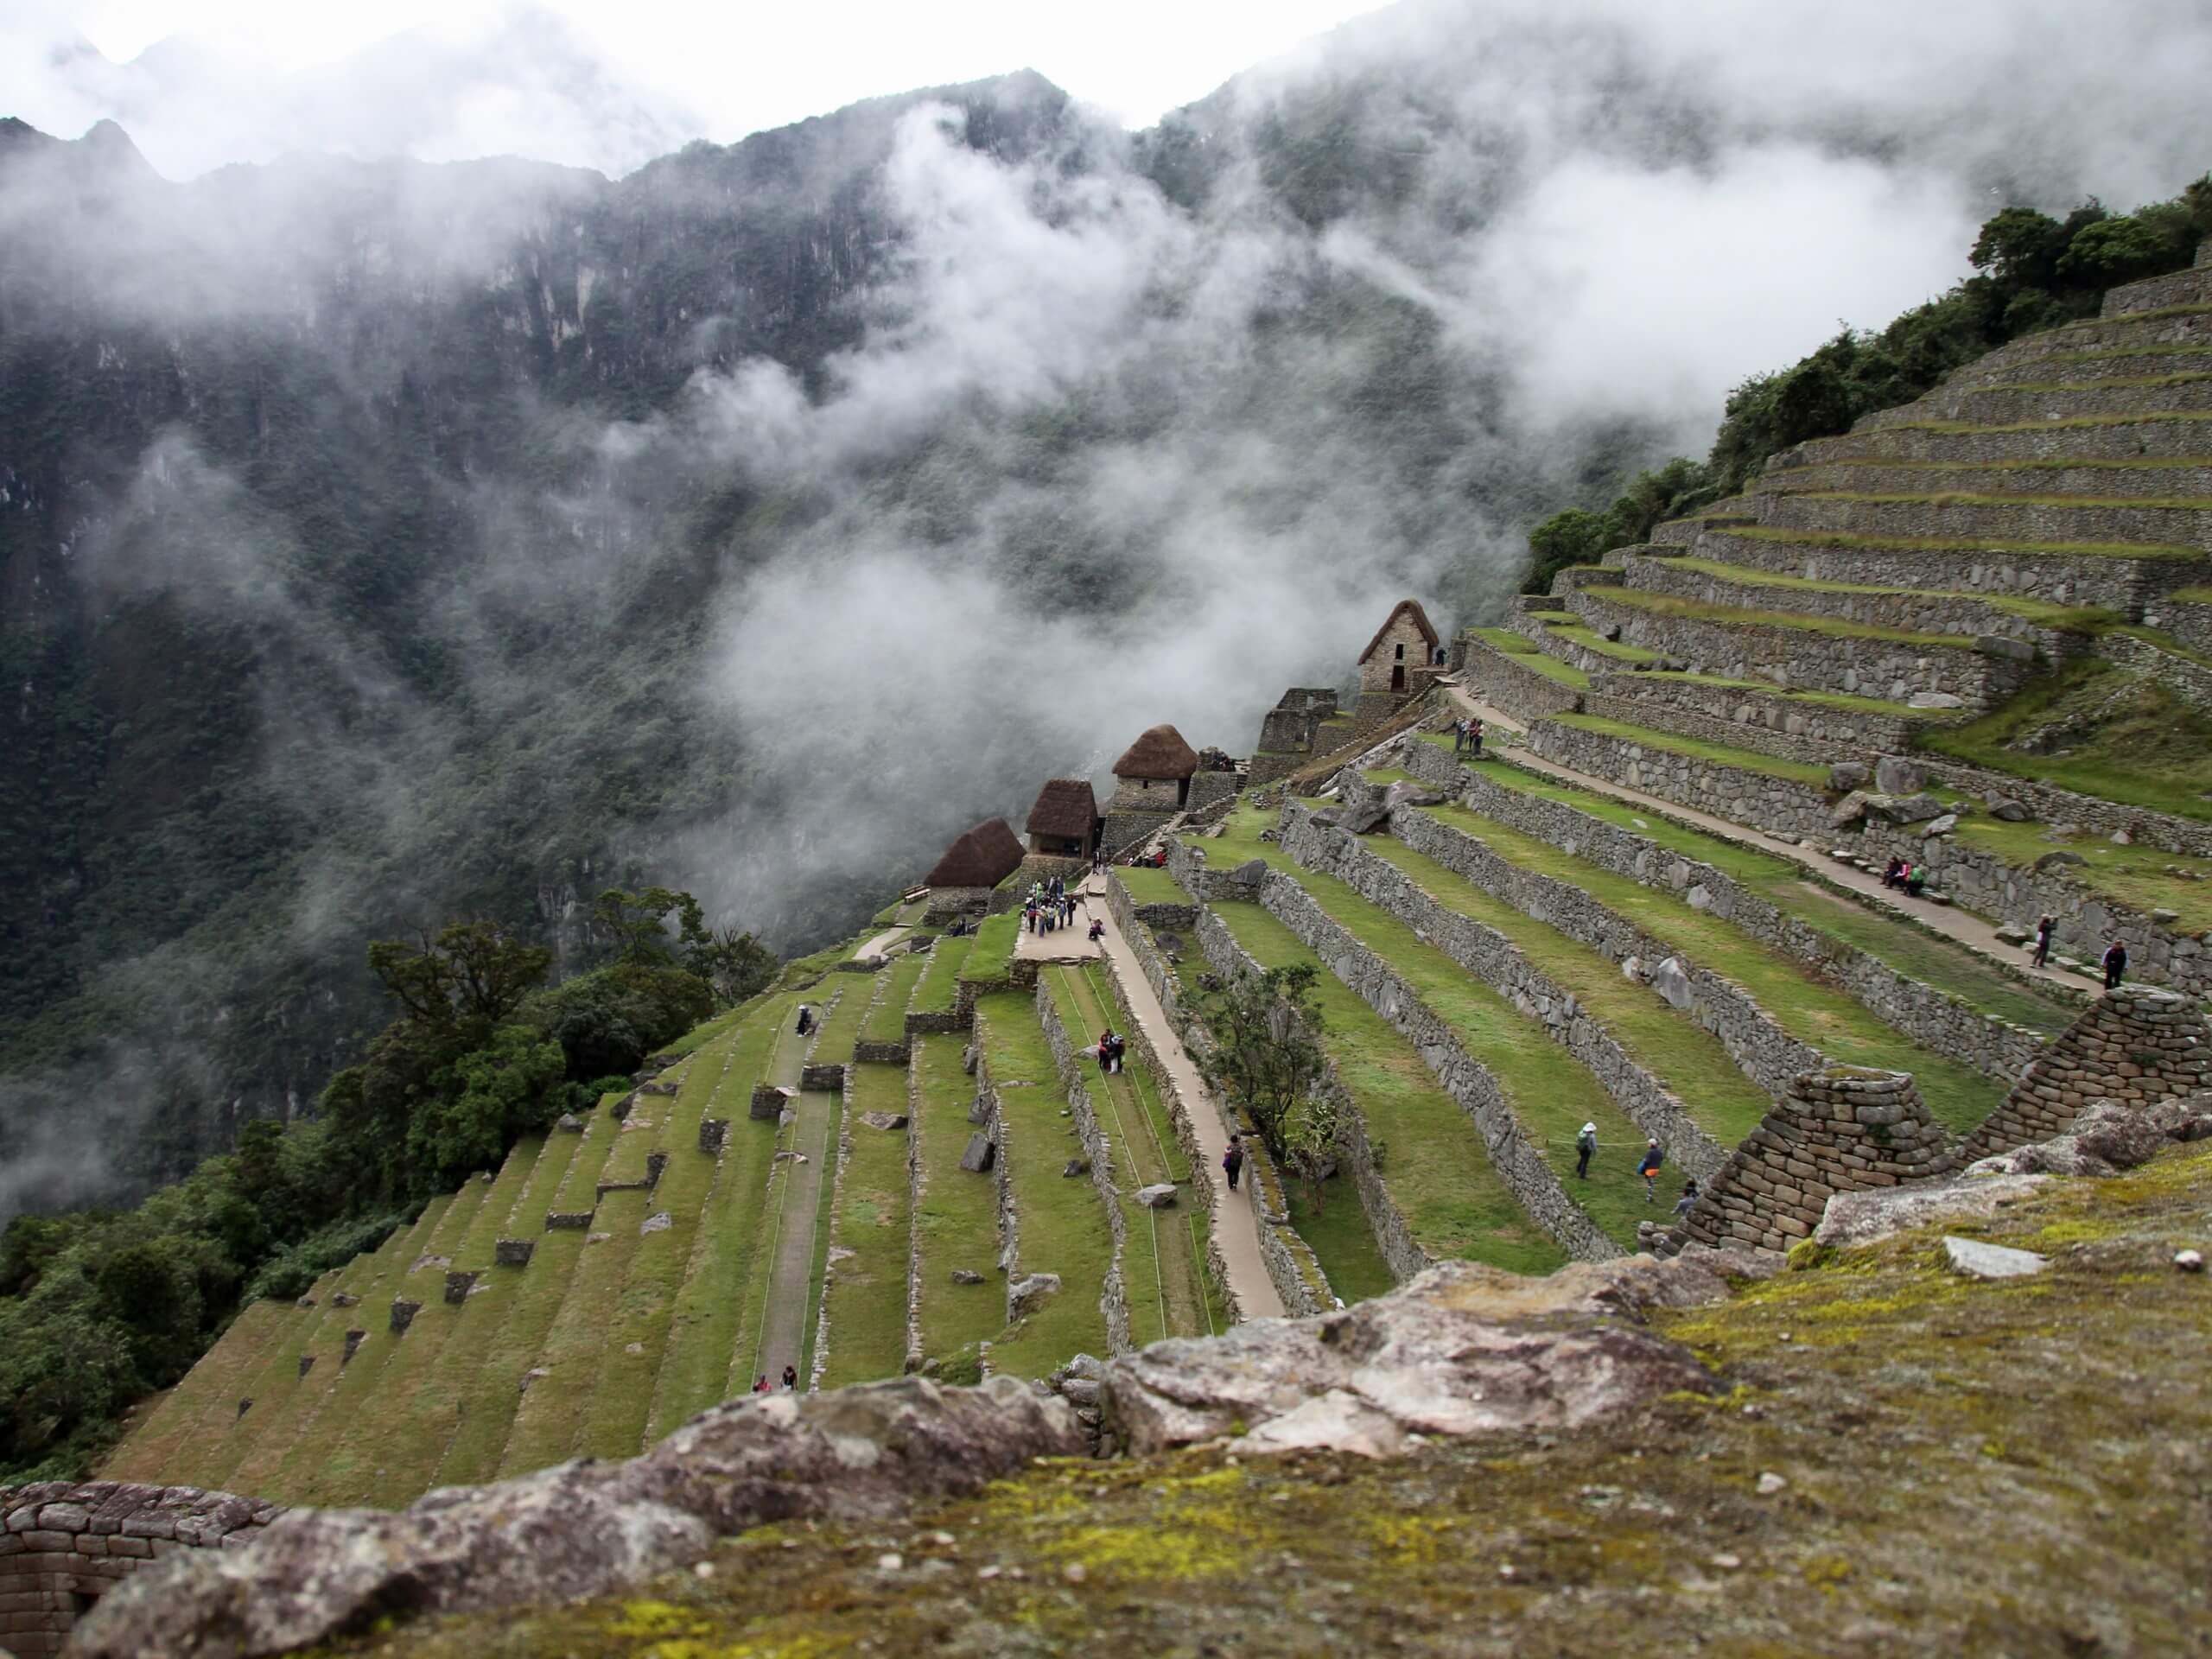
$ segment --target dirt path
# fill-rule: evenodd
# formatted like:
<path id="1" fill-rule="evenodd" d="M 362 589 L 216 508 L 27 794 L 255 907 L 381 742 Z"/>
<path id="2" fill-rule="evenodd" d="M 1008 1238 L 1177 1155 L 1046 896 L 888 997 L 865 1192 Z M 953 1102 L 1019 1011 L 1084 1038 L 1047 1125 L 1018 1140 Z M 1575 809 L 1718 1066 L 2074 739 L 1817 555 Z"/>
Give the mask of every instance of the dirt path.
<path id="1" fill-rule="evenodd" d="M 1547 760 L 1525 748 L 1514 749 L 1515 763 L 1605 797 L 1685 823 L 1736 845 L 1783 859 L 1819 874 L 1824 880 L 1849 889 L 1883 908 L 1950 938 L 1989 960 L 2049 983 L 2079 991 L 2092 985 L 2090 979 L 2056 968 L 2033 968 L 2023 949 L 1998 939 L 1994 925 L 1960 908 L 1917 903 L 1885 887 L 1878 877 L 1786 840 Z M 1448 696 L 1492 728 L 1522 736 L 1523 727 L 1460 687 L 1446 685 Z"/>
<path id="2" fill-rule="evenodd" d="M 1105 904 L 1103 878 L 1087 877 L 1085 887 L 1077 890 L 1073 923 L 1048 933 L 1023 927 L 1017 936 L 1016 957 L 1043 962 L 1076 962 L 1095 960 L 1101 955 L 1098 944 L 1086 938 L 1093 918 L 1106 919 L 1110 931 L 1112 925 Z"/>
<path id="3" fill-rule="evenodd" d="M 1228 1138 L 1225 1120 L 1166 1015 L 1127 940 L 1109 918 L 1103 953 L 1113 963 L 1131 1017 L 1150 1042 L 1186 1108 L 1199 1153 L 1199 1175 L 1213 1185 L 1213 1233 L 1235 1301 L 1245 1319 L 1283 1316 L 1286 1309 L 1260 1255 L 1258 1229 L 1262 1225 L 1248 1187 L 1230 1192 L 1221 1162 Z M 1092 876 L 1085 882 L 1085 898 L 1104 913 L 1104 876 Z"/>
<path id="4" fill-rule="evenodd" d="M 791 1097 L 793 1122 L 779 1134 L 779 1155 L 796 1150 L 805 1160 L 785 1160 L 772 1230 L 770 1276 L 757 1337 L 753 1370 L 766 1373 L 778 1385 L 785 1366 L 799 1367 L 812 1300 L 812 1264 L 831 1138 L 842 1102 L 839 1094 L 808 1090 Z M 780 1086 L 795 1088 L 811 1044 L 793 1033 L 787 1020 L 771 1064 L 770 1079 Z M 845 995 L 868 994 L 858 985 L 847 988 Z"/>

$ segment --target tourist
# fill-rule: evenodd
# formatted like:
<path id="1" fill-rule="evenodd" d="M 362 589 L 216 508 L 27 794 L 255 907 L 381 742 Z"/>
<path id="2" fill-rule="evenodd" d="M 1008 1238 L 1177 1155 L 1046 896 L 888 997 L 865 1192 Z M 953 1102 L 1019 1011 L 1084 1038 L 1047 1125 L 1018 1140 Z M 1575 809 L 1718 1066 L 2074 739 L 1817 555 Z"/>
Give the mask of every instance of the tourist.
<path id="1" fill-rule="evenodd" d="M 1905 890 L 1909 897 L 1916 898 L 1921 896 L 1927 880 L 1927 874 L 1923 864 L 1913 864 L 1905 874 Z"/>
<path id="2" fill-rule="evenodd" d="M 2114 937 L 2101 959 L 2105 975 L 2105 988 L 2108 991 L 2120 987 L 2128 960 L 2128 954 L 2123 941 Z"/>
<path id="3" fill-rule="evenodd" d="M 1883 880 L 1885 888 L 1894 889 L 1901 887 L 1908 867 L 1905 860 L 1900 856 L 1893 856 L 1885 867 Z"/>
<path id="4" fill-rule="evenodd" d="M 1471 757 L 1477 760 L 1483 758 L 1484 725 L 1480 719 L 1471 717 L 1469 721 L 1469 748 Z"/>
<path id="5" fill-rule="evenodd" d="M 771 1391 L 768 1376 L 765 1374 L 759 1374 L 752 1392 L 755 1394 L 766 1394 Z"/>
<path id="6" fill-rule="evenodd" d="M 783 1387 L 787 1391 L 796 1391 L 798 1385 L 798 1376 L 794 1366 L 787 1364 L 784 1369 L 782 1380 Z"/>
<path id="7" fill-rule="evenodd" d="M 1663 1163 L 1663 1154 L 1655 1137 L 1648 1141 L 1646 1151 L 1637 1172 L 1645 1179 L 1647 1203 L 1654 1202 L 1656 1198 L 1654 1185 L 1655 1178 Z"/>
<path id="8" fill-rule="evenodd" d="M 1463 719 L 1454 719 L 1450 727 L 1454 738 L 1454 750 L 1455 755 L 1464 751 L 1466 743 L 1468 722 Z"/>
<path id="9" fill-rule="evenodd" d="M 1575 1143 L 1577 1156 L 1577 1174 L 1580 1179 L 1586 1179 L 1589 1165 L 1597 1147 L 1596 1128 L 1593 1122 L 1586 1122 L 1578 1134 Z"/>
<path id="10" fill-rule="evenodd" d="M 1674 1217 L 1677 1224 L 1684 1222 L 1697 1202 L 1700 1193 L 1698 1184 L 1694 1177 L 1686 1181 L 1681 1196 L 1674 1207 Z"/>
<path id="11" fill-rule="evenodd" d="M 2055 917 L 2046 914 L 2040 918 L 2036 928 L 2032 960 L 2033 965 L 2040 969 L 2047 965 L 2055 929 Z"/>
<path id="12" fill-rule="evenodd" d="M 1097 1041 L 1096 1052 L 1101 1075 L 1106 1075 L 1110 1069 L 1113 1034 L 1109 1029 L 1102 1033 Z"/>
<path id="13" fill-rule="evenodd" d="M 810 1005 L 803 1003 L 798 1008 L 797 1033 L 803 1036 L 809 1034 L 813 1027 L 813 1013 Z"/>
<path id="14" fill-rule="evenodd" d="M 1103 918 L 1094 918 L 1091 922 L 1088 936 L 1090 941 L 1095 943 L 1102 939 L 1106 929 Z"/>
<path id="15" fill-rule="evenodd" d="M 1232 1134 L 1228 1141 L 1223 1162 L 1229 1190 L 1233 1192 L 1237 1190 L 1239 1178 L 1244 1158 L 1244 1154 L 1239 1135 Z"/>

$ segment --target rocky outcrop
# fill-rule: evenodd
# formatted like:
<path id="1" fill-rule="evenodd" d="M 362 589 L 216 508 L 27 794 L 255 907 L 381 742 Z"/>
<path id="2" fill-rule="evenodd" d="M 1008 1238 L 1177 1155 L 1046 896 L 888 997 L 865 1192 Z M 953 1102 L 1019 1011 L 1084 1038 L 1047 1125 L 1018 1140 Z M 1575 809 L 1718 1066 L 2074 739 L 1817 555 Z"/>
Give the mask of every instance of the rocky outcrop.
<path id="1" fill-rule="evenodd" d="M 78 1629 L 73 1650 L 86 1659 L 145 1659 L 146 1655 L 266 1656 L 315 1643 L 378 1618 L 556 1602 L 607 1591 L 696 1559 L 718 1538 L 770 1522 L 806 1518 L 888 1521 L 927 1499 L 972 1491 L 1041 1456 L 1080 1456 L 1084 1436 L 1067 1404 L 1007 1377 L 958 1389 L 913 1376 L 817 1395 L 782 1394 L 747 1399 L 704 1414 L 644 1457 L 613 1465 L 580 1461 L 488 1487 L 441 1489 L 404 1511 L 299 1510 L 283 1516 L 248 1548 L 181 1555 L 110 1595 Z"/>

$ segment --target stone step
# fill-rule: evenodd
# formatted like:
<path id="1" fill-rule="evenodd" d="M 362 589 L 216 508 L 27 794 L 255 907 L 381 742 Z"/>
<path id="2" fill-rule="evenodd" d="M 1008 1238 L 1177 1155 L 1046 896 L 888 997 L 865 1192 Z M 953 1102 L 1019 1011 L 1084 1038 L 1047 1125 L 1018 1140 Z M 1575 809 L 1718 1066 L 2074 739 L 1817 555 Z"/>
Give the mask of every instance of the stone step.
<path id="1" fill-rule="evenodd" d="M 2075 495 L 2109 499 L 2197 498 L 2212 499 L 2212 449 L 2203 457 L 2167 464 L 2066 459 L 2019 462 L 1940 462 L 1872 459 L 1829 461 L 1809 465 L 1770 468 L 1756 484 L 1760 496 L 1806 492 L 1845 492 L 1920 496 L 1955 493 L 1978 496 L 2031 495 Z"/>
<path id="2" fill-rule="evenodd" d="M 1840 493 L 1777 492 L 1760 498 L 1762 524 L 1775 528 L 1913 539 L 2013 541 L 2082 544 L 2106 548 L 2131 543 L 2212 550 L 2212 501 L 2153 505 L 2103 499 L 1960 499 L 1936 494 L 1890 497 Z"/>
<path id="3" fill-rule="evenodd" d="M 1939 463 L 1990 463 L 2062 461 L 2091 462 L 2145 459 L 2199 459 L 2212 455 L 2212 416 L 2130 414 L 2057 422 L 2034 421 L 1993 426 L 1899 423 L 1808 441 L 1771 459 L 1770 472 L 1829 461 L 1894 461 Z"/>
<path id="4" fill-rule="evenodd" d="M 1942 387 L 1913 403 L 1872 413 L 1853 425 L 1853 431 L 1878 429 L 1932 420 L 1964 421 L 1980 425 L 2056 420 L 2091 416 L 2130 416 L 2212 410 L 2212 373 L 2196 375 L 2082 382 L 2063 378 L 2049 383 L 1986 386 Z"/>
<path id="5" fill-rule="evenodd" d="M 2034 357 L 1978 359 L 1952 373 L 1943 383 L 1945 389 L 2041 383 L 2059 379 L 2078 385 L 2108 380 L 2131 380 L 2201 372 L 2212 364 L 2212 340 L 2203 343 L 2169 341 L 2136 346 L 2078 345 L 2071 350 L 2053 350 Z"/>
<path id="6" fill-rule="evenodd" d="M 1694 556 L 1628 557 L 1620 567 L 1625 587 L 1700 602 L 1755 609 L 1780 609 L 1869 626 L 1968 636 L 1995 635 L 2023 639 L 2055 655 L 2068 649 L 2060 635 L 2004 602 L 1976 595 L 1837 582 L 1820 586 L 1802 579 L 1759 580 L 1765 573 Z"/>
<path id="7" fill-rule="evenodd" d="M 2212 268 L 2201 264 L 2191 268 L 2120 286 L 2107 291 L 2100 315 L 2107 319 L 2176 307 L 2212 303 Z"/>
<path id="8" fill-rule="evenodd" d="M 2158 595 L 2212 579 L 2212 562 L 2202 557 L 2145 554 L 2139 557 L 2070 552 L 2031 543 L 1962 544 L 1953 547 L 1873 536 L 1823 538 L 1809 531 L 1801 536 L 1777 530 L 1709 531 L 1695 547 L 1700 558 L 1813 580 L 1963 593 L 2020 595 L 2063 605 L 2105 607 L 2133 620 Z"/>
<path id="9" fill-rule="evenodd" d="M 1866 696 L 1902 702 L 1916 693 L 1957 697 L 1972 707 L 1986 708 L 2017 692 L 2034 671 L 2033 652 L 2023 647 L 2017 655 L 1980 649 L 1960 637 L 1910 633 L 1899 638 L 1783 610 L 1746 611 L 1726 616 L 1687 614 L 1638 590 L 1586 589 L 1573 595 L 1573 605 L 1601 633 L 1618 626 L 1623 641 L 1653 650 L 1697 671 L 1737 681 L 1758 679 L 1802 690 Z"/>

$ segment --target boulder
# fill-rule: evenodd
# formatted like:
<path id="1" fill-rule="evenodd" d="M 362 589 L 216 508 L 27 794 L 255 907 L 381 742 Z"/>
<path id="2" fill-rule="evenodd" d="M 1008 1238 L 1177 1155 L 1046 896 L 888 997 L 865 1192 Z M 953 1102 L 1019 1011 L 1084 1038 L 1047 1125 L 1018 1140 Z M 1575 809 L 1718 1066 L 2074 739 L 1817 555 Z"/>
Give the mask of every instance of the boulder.
<path id="1" fill-rule="evenodd" d="M 2049 1259 L 2037 1253 L 1954 1236 L 1946 1236 L 1942 1242 L 1948 1268 L 1957 1274 L 1977 1279 L 1993 1281 L 2033 1276 L 2049 1267 Z"/>
<path id="2" fill-rule="evenodd" d="M 1247 861 L 1229 873 L 1229 879 L 1239 884 L 1256 889 L 1263 883 L 1269 868 L 1265 861 L 1255 858 Z"/>
<path id="3" fill-rule="evenodd" d="M 1175 1206 L 1179 1191 L 1173 1183 L 1160 1183 L 1139 1188 L 1134 1195 L 1136 1201 L 1146 1208 L 1156 1209 Z"/>
<path id="4" fill-rule="evenodd" d="M 367 1510 L 291 1510 L 243 1548 L 179 1549 L 105 1594 L 74 1630 L 72 1652 L 101 1659 L 168 1653 L 270 1655 L 317 1644 L 385 1618 L 562 1603 L 609 1593 L 699 1560 L 717 1539 L 770 1521 L 817 1519 L 869 1528 L 896 1524 L 922 1503 L 970 1493 L 1024 1469 L 1035 1457 L 1083 1457 L 1088 1443 L 1070 1405 L 1009 1376 L 958 1389 L 913 1376 L 815 1394 L 750 1395 L 702 1413 L 645 1456 L 620 1462 L 575 1461 L 493 1486 L 441 1488 L 398 1514 Z"/>
<path id="5" fill-rule="evenodd" d="M 981 1285 L 985 1282 L 985 1276 L 981 1273 L 970 1269 L 955 1268 L 950 1271 L 950 1279 L 952 1283 L 965 1286 Z"/>
<path id="6" fill-rule="evenodd" d="M 863 1126 L 883 1132 L 904 1131 L 909 1125 L 907 1115 L 888 1113 L 879 1111 L 868 1111 L 858 1114 L 857 1120 Z"/>
<path id="7" fill-rule="evenodd" d="M 1872 769 L 1864 763 L 1847 761 L 1835 763 L 1829 771 L 1828 785 L 1831 790 L 1847 792 L 1863 789 L 1872 779 Z"/>
<path id="8" fill-rule="evenodd" d="M 2007 798 L 1999 798 L 1990 801 L 1989 807 L 1991 816 L 2005 822 L 2031 822 L 2032 813 L 2018 801 Z"/>
<path id="9" fill-rule="evenodd" d="M 2133 845 L 2133 837 L 2126 829 L 2114 830 L 2109 838 L 2110 844 L 2123 846 Z"/>
<path id="10" fill-rule="evenodd" d="M 985 1134 L 979 1131 L 971 1135 L 960 1160 L 960 1167 L 971 1173 L 986 1173 L 992 1169 L 995 1156 L 995 1143 Z"/>
<path id="11" fill-rule="evenodd" d="M 2062 849 L 2044 854 L 2036 860 L 2034 867 L 2037 872 L 2047 872 L 2069 866 L 2082 866 L 2087 861 L 2080 855 Z"/>
<path id="12" fill-rule="evenodd" d="M 1923 830 L 1923 836 L 1933 837 L 1950 835 L 1956 830 L 1959 820 L 1957 813 L 1945 813 L 1929 822 Z"/>
<path id="13" fill-rule="evenodd" d="M 1932 793 L 1923 792 L 1900 798 L 1890 798 L 1869 803 L 1869 811 L 1897 824 L 1905 825 L 1936 818 L 1945 814 L 1944 804 Z"/>
<path id="14" fill-rule="evenodd" d="M 1063 1284 L 1058 1274 L 1052 1273 L 1031 1273 L 1010 1281 L 1007 1287 L 1009 1317 L 1014 1319 L 1024 1317 L 1038 1305 L 1060 1291 Z"/>
<path id="15" fill-rule="evenodd" d="M 639 1224 L 639 1235 L 643 1236 L 668 1230 L 672 1227 L 672 1216 L 671 1212 L 662 1211 L 652 1215 Z"/>
<path id="16" fill-rule="evenodd" d="M 1837 828 L 1861 820 L 1867 813 L 1871 802 L 1875 798 L 1864 791 L 1854 789 L 1831 809 L 1828 821 L 1831 827 Z"/>
<path id="17" fill-rule="evenodd" d="M 1063 1168 L 1062 1173 L 1063 1179 L 1075 1179 L 1089 1174 L 1091 1166 L 1087 1159 L 1077 1158 L 1069 1160 Z"/>
<path id="18" fill-rule="evenodd" d="M 1338 826 L 1351 835 L 1365 835 L 1381 827 L 1388 821 L 1389 809 L 1380 798 L 1370 799 L 1350 804 L 1338 810 Z"/>
<path id="19" fill-rule="evenodd" d="M 1838 1249 L 1850 1249 L 1871 1244 L 1900 1231 L 1933 1224 L 1987 1217 L 2031 1195 L 2044 1181 L 2044 1176 L 2022 1174 L 1875 1188 L 1837 1193 L 1828 1200 L 1822 1219 L 1812 1236 L 1815 1243 Z"/>
<path id="20" fill-rule="evenodd" d="M 1416 782 L 1402 781 L 1391 784 L 1383 793 L 1382 803 L 1387 810 L 1394 810 L 1402 806 L 1426 807 L 1445 804 L 1448 798 L 1441 791 Z"/>
<path id="21" fill-rule="evenodd" d="M 1694 1001 L 1694 987 L 1688 969 L 1677 957 L 1669 957 L 1662 961 L 1652 970 L 1650 987 L 1678 1010 L 1688 1010 Z"/>
<path id="22" fill-rule="evenodd" d="M 1907 701 L 1908 709 L 1924 710 L 1949 710 L 1966 707 L 1965 699 L 1954 694 L 1933 691 L 1923 691 L 1913 694 Z"/>
<path id="23" fill-rule="evenodd" d="M 1240 1453 L 1332 1448 L 1376 1458 L 1398 1452 L 1409 1434 L 1465 1434 L 1527 1428 L 1572 1429 L 1604 1422 L 1670 1391 L 1713 1392 L 1717 1382 L 1687 1350 L 1618 1316 L 1656 1298 L 1709 1299 L 1722 1293 L 1726 1280 L 1707 1261 L 1664 1264 L 1647 1259 L 1579 1264 L 1539 1281 L 1469 1262 L 1451 1262 L 1422 1273 L 1396 1293 L 1315 1318 L 1249 1322 L 1213 1339 L 1170 1338 L 1109 1362 L 1101 1402 L 1106 1425 L 1133 1453 L 1147 1453 L 1237 1433 Z"/>
<path id="24" fill-rule="evenodd" d="M 2006 924 L 1994 928 L 1994 937 L 2000 943 L 2018 946 L 2028 944 L 2032 936 L 2030 929 L 2017 924 Z"/>
<path id="25" fill-rule="evenodd" d="M 2143 1107 L 2102 1098 L 2086 1106 L 2064 1134 L 1978 1160 L 1965 1172 L 1971 1177 L 2041 1174 L 2101 1178 L 2139 1166 L 2164 1147 L 2186 1121 L 2175 1113 L 2171 1124 Z"/>
<path id="26" fill-rule="evenodd" d="M 1875 770 L 1876 790 L 1885 796 L 1905 796 L 1916 793 L 1925 786 L 1926 770 L 1917 762 L 1904 756 L 1885 756 L 1878 759 Z"/>
<path id="27" fill-rule="evenodd" d="M 555 1127 L 556 1132 L 582 1134 L 585 1127 L 582 1118 L 574 1114 L 563 1113 L 556 1121 Z"/>
<path id="28" fill-rule="evenodd" d="M 2169 908 L 2158 907 L 2152 909 L 2150 913 L 2152 921 L 2160 925 L 2171 925 L 2179 920 L 2178 912 Z"/>
<path id="29" fill-rule="evenodd" d="M 2004 636 L 1985 634 L 1974 637 L 1974 649 L 1981 654 L 2019 661 L 2032 661 L 2036 649 L 2031 642 Z"/>

